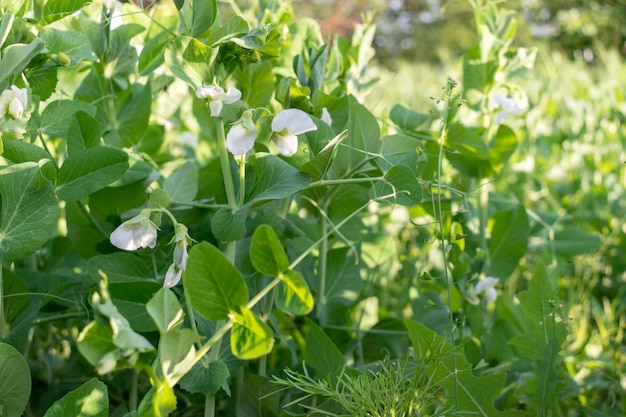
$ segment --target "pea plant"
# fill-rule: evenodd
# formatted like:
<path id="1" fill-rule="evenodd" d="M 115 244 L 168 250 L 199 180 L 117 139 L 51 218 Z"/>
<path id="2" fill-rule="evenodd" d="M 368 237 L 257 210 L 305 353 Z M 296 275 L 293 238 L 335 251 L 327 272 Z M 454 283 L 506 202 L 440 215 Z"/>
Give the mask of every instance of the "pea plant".
<path id="1" fill-rule="evenodd" d="M 431 92 L 433 107 L 422 112 L 397 104 L 380 116 L 370 112 L 368 91 L 375 80 L 372 43 L 376 27 L 365 17 L 350 39 L 322 34 L 316 21 L 296 17 L 287 2 L 261 0 L 243 6 L 234 1 L 198 0 L 159 1 L 141 8 L 132 3 L 74 0 L 0 1 L 0 29 L 0 260 L 0 415 L 233 416 L 339 415 L 363 416 L 466 415 L 558 415 L 560 391 L 570 383 L 560 365 L 560 349 L 565 337 L 564 308 L 553 287 L 553 272 L 538 260 L 526 287 L 504 286 L 527 254 L 527 243 L 533 231 L 524 203 L 490 190 L 519 144 L 513 125 L 530 104 L 515 78 L 532 68 L 535 50 L 513 46 L 516 24 L 512 14 L 489 1 L 472 1 L 480 42 L 463 56 L 462 78 Z"/>

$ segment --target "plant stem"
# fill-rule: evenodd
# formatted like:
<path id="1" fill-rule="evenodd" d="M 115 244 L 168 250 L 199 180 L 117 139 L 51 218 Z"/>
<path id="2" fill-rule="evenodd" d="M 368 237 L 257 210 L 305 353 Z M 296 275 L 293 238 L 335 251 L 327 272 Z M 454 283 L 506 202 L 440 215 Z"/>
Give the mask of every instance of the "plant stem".
<path id="1" fill-rule="evenodd" d="M 326 216 L 322 216 L 321 221 L 321 234 L 323 238 L 321 244 L 318 262 L 319 262 L 318 269 L 318 298 L 319 296 L 318 304 L 322 308 L 317 310 L 324 313 L 319 317 L 321 326 L 326 325 L 326 301 L 325 299 L 326 283 L 327 251 L 328 251 L 328 222 Z"/>
<path id="2" fill-rule="evenodd" d="M 478 202 L 479 220 L 479 230 L 480 246 L 485 255 L 485 261 L 482 268 L 483 272 L 489 271 L 490 263 L 490 259 L 489 250 L 487 242 L 487 233 L 488 211 L 489 196 L 490 180 L 486 178 L 481 178 L 479 186 L 479 198 Z"/>
<path id="3" fill-rule="evenodd" d="M 129 396 L 129 410 L 132 411 L 137 410 L 138 404 L 138 378 L 139 376 L 137 371 L 134 369 L 132 369 L 131 384 Z"/>
<path id="4" fill-rule="evenodd" d="M 6 325 L 5 320 L 3 300 L 4 296 L 3 287 L 3 271 L 2 266 L 3 264 L 1 256 L 0 259 L 0 340 L 4 339 L 6 330 Z"/>
<path id="5" fill-rule="evenodd" d="M 442 191 L 439 185 L 442 181 L 442 166 L 444 154 L 444 145 L 446 140 L 449 110 L 452 105 L 453 95 L 454 89 L 457 84 L 453 81 L 449 79 L 445 94 L 447 103 L 443 115 L 443 122 L 439 141 L 439 148 L 437 168 L 437 205 L 436 209 L 443 263 L 443 273 L 446 284 L 450 323 L 454 326 L 454 318 L 452 306 L 452 287 L 454 283 L 449 273 L 447 258 L 447 249 L 443 226 Z M 452 351 L 452 359 L 454 371 L 454 390 L 455 406 L 458 411 L 459 403 L 457 367 L 455 348 L 454 331 L 450 331 L 450 340 Z"/>
<path id="6" fill-rule="evenodd" d="M 109 236 L 100 225 L 90 211 L 89 211 L 84 203 L 78 200 L 76 203 L 78 207 L 83 214 L 87 219 L 92 227 L 105 238 L 108 238 Z"/>
<path id="7" fill-rule="evenodd" d="M 239 201 L 238 203 L 239 207 L 240 207 L 244 205 L 245 197 L 245 172 L 246 158 L 246 154 L 242 155 L 241 154 L 241 158 L 239 166 L 240 170 L 239 171 L 240 176 L 239 177 Z"/>

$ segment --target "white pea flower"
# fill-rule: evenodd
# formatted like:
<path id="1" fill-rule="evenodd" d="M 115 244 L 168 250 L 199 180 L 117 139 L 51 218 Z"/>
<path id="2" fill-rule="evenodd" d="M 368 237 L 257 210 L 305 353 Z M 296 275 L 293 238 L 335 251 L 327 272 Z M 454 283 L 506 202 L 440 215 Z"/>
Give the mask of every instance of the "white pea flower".
<path id="1" fill-rule="evenodd" d="M 275 116 L 272 122 L 272 131 L 275 132 L 273 138 L 276 142 L 279 152 L 284 156 L 291 156 L 298 150 L 298 140 L 297 135 L 318 129 L 309 115 L 303 111 L 298 109 L 288 109 L 280 112 Z"/>
<path id="2" fill-rule="evenodd" d="M 495 93 L 492 98 L 492 107 L 498 111 L 496 115 L 495 122 L 497 124 L 502 124 L 507 116 L 512 115 L 516 115 L 522 113 L 525 109 L 518 106 L 518 104 L 514 98 L 508 97 L 499 93 Z"/>
<path id="3" fill-rule="evenodd" d="M 7 113 L 15 119 L 20 120 L 24 112 L 28 106 L 28 96 L 26 88 L 19 88 L 13 84 L 9 89 L 5 89 L 0 96 L 0 118 L 4 117 Z"/>
<path id="4" fill-rule="evenodd" d="M 327 125 L 332 126 L 332 118 L 326 107 L 323 107 L 321 116 L 321 120 L 327 124 Z"/>
<path id="5" fill-rule="evenodd" d="M 140 214 L 124 222 L 110 234 L 110 240 L 113 245 L 121 249 L 129 251 L 133 251 L 139 248 L 153 248 L 156 246 L 157 234 L 157 227 L 149 218 L 150 214 L 150 210 L 143 210 Z"/>
<path id="6" fill-rule="evenodd" d="M 187 227 L 180 223 L 176 224 L 176 230 L 175 235 L 170 243 L 175 243 L 173 258 L 174 262 L 171 264 L 166 273 L 164 282 L 164 286 L 170 288 L 175 286 L 180 282 L 183 272 L 185 271 L 188 257 L 188 247 L 191 242 L 191 238 L 189 236 Z"/>
<path id="7" fill-rule="evenodd" d="M 258 130 L 252 118 L 252 109 L 245 111 L 242 116 L 231 128 L 226 137 L 226 145 L 228 150 L 235 156 L 244 155 L 253 148 L 258 132 Z"/>
<path id="8" fill-rule="evenodd" d="M 476 294 L 484 296 L 485 300 L 489 302 L 494 302 L 497 298 L 497 293 L 495 287 L 498 284 L 499 280 L 498 278 L 490 277 L 486 277 L 479 281 L 475 286 L 475 290 Z"/>
<path id="9" fill-rule="evenodd" d="M 234 103 L 240 99 L 242 95 L 241 91 L 234 87 L 229 87 L 227 92 L 224 92 L 222 87 L 212 85 L 210 86 L 203 86 L 198 88 L 195 95 L 200 98 L 209 98 L 209 105 L 211 112 L 211 116 L 216 117 L 220 115 L 224 103 L 229 104 Z"/>

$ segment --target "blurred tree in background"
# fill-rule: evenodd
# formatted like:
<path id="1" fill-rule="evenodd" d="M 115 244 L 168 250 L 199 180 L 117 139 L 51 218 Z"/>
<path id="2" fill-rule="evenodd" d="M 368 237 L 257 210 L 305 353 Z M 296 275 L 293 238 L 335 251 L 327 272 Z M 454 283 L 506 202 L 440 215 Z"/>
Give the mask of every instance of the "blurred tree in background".
<path id="1" fill-rule="evenodd" d="M 321 22 L 324 35 L 328 37 L 332 34 L 349 35 L 355 23 L 361 21 L 363 14 L 374 14 L 374 21 L 378 28 L 375 44 L 379 61 L 384 65 L 392 67 L 400 59 L 428 63 L 449 62 L 450 57 L 458 57 L 470 46 L 477 41 L 473 24 L 472 9 L 469 0 L 294 0 L 294 13 L 299 16 L 313 16 Z M 597 48 L 616 49 L 626 57 L 626 0 L 591 1 L 587 0 L 510 0 L 501 2 L 509 9 L 517 11 L 516 18 L 519 22 L 519 32 L 517 38 L 520 43 L 544 43 L 550 47 L 561 51 L 571 58 L 582 59 L 589 63 L 594 62 Z"/>

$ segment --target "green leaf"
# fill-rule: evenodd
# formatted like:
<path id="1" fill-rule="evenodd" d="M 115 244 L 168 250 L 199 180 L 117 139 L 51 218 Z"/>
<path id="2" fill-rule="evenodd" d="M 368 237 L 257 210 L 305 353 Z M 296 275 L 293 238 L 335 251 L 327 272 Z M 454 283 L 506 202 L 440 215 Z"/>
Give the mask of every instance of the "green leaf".
<path id="1" fill-rule="evenodd" d="M 4 262 L 9 262 L 23 258 L 37 250 L 56 232 L 59 212 L 58 202 L 51 185 L 42 175 L 39 165 L 33 162 L 26 162 L 10 166 L 0 168 L 0 184 L 1 208 L 0 231 L 0 254 Z"/>
<path id="2" fill-rule="evenodd" d="M 46 1 L 43 10 L 43 14 L 44 18 L 41 23 L 45 24 L 53 22 L 73 13 L 81 8 L 91 0 L 56 0 L 54 1 Z"/>
<path id="3" fill-rule="evenodd" d="M 254 158 L 250 158 L 249 163 L 254 169 L 255 175 L 255 179 L 246 200 L 250 202 L 266 201 L 285 198 L 307 187 L 312 179 L 309 176 L 300 172 L 295 168 L 286 162 L 275 156 L 270 154 L 256 154 Z"/>
<path id="4" fill-rule="evenodd" d="M 290 270 L 280 275 L 282 280 L 277 289 L 275 300 L 276 306 L 283 311 L 298 315 L 307 315 L 313 308 L 314 304 L 314 300 L 308 285 L 304 278 L 298 272 Z"/>
<path id="5" fill-rule="evenodd" d="M 116 130 L 120 137 L 124 146 L 133 146 L 139 144 L 148 125 L 151 112 L 152 96 L 151 84 L 149 80 L 145 85 L 138 83 L 133 84 L 130 98 L 119 112 L 117 118 Z"/>
<path id="6" fill-rule="evenodd" d="M 164 208 L 168 207 L 170 203 L 170 199 L 168 194 L 165 190 L 157 188 L 150 193 L 150 197 L 148 205 L 149 207 L 154 209 L 159 208 Z"/>
<path id="7" fill-rule="evenodd" d="M 496 72 L 498 68 L 498 63 L 493 60 L 483 60 L 480 56 L 480 49 L 479 45 L 477 45 L 468 50 L 464 57 L 463 64 L 463 85 L 465 90 L 475 90 L 482 93 L 487 91 L 489 86 L 491 86 L 494 82 Z"/>
<path id="8" fill-rule="evenodd" d="M 392 109 L 389 115 L 390 119 L 399 127 L 405 131 L 409 131 L 409 132 L 418 130 L 430 117 L 429 115 L 416 112 L 403 106 L 397 103 Z"/>
<path id="9" fill-rule="evenodd" d="M 2 50 L 2 58 L 0 61 L 0 85 L 8 79 L 19 74 L 30 62 L 33 58 L 44 50 L 45 44 L 41 39 L 36 38 L 29 44 L 14 44 L 8 46 Z"/>
<path id="10" fill-rule="evenodd" d="M 415 206 L 421 202 L 423 195 L 422 188 L 413 171 L 405 165 L 395 165 L 384 175 L 385 182 L 380 181 L 376 183 L 375 187 L 371 189 L 372 193 L 372 198 L 391 203 L 407 206 Z M 384 199 L 380 199 L 381 196 L 393 194 L 393 196 Z"/>
<path id="11" fill-rule="evenodd" d="M 209 361 L 205 355 L 180 381 L 180 386 L 187 391 L 193 393 L 197 393 L 205 395 L 216 393 L 226 384 L 230 376 L 228 367 L 223 360 L 219 360 Z"/>
<path id="12" fill-rule="evenodd" d="M 246 20 L 242 17 L 238 15 L 234 15 L 227 20 L 225 24 L 216 26 L 207 37 L 206 42 L 209 45 L 215 45 L 233 37 L 239 36 L 249 32 L 250 28 Z"/>
<path id="13" fill-rule="evenodd" d="M 237 86 L 242 92 L 242 99 L 247 106 L 252 108 L 259 107 L 267 107 L 271 100 L 274 92 L 275 78 L 272 65 L 270 61 L 264 61 L 260 63 L 252 63 L 246 66 L 242 70 L 238 68 L 232 76 Z"/>
<path id="14" fill-rule="evenodd" d="M 58 66 L 50 64 L 45 64 L 40 66 L 26 68 L 23 73 L 26 78 L 34 96 L 38 96 L 41 102 L 49 99 L 56 89 L 58 82 Z"/>
<path id="15" fill-rule="evenodd" d="M 193 246 L 189 252 L 186 271 L 183 275 L 183 283 L 187 302 L 202 316 L 211 320 L 224 320 L 237 306 L 244 306 L 248 300 L 248 290 L 245 282 L 241 274 L 216 247 L 206 242 L 202 242 Z"/>
<path id="16" fill-rule="evenodd" d="M 154 321 L 158 329 L 161 334 L 165 333 L 173 329 L 177 329 L 181 327 L 184 319 L 184 314 L 180 304 L 175 294 L 169 288 L 161 288 L 150 300 L 146 305 L 146 309 Z"/>
<path id="17" fill-rule="evenodd" d="M 41 173 L 46 179 L 53 180 L 56 178 L 56 170 L 52 163 L 42 163 L 46 160 L 49 160 L 50 156 L 43 148 L 21 140 L 11 140 L 4 142 L 4 151 L 2 157 L 16 164 L 27 162 L 36 162 L 43 161 L 40 165 Z"/>
<path id="18" fill-rule="evenodd" d="M 527 382 L 527 390 L 531 405 L 538 411 L 537 415 L 549 416 L 550 415 L 558 415 L 558 409 L 559 397 L 562 390 L 563 381 L 562 372 L 559 365 L 561 359 L 559 354 L 560 348 L 560 344 L 555 337 L 551 337 L 548 343 L 543 349 L 543 355 L 540 359 L 535 361 L 535 378 Z M 551 412 L 556 408 L 556 413 Z"/>
<path id="19" fill-rule="evenodd" d="M 63 66 L 71 67 L 75 66 L 80 62 L 84 60 L 89 61 L 94 61 L 93 53 L 87 36 L 80 32 L 76 31 L 69 31 L 57 29 L 49 27 L 44 27 L 39 33 L 39 37 L 45 42 L 49 52 L 57 54 L 64 53 L 71 61 Z"/>
<path id="20" fill-rule="evenodd" d="M 321 379 L 325 379 L 329 376 L 333 377 L 344 365 L 344 358 L 342 354 L 333 342 L 325 332 L 311 320 L 305 319 L 309 329 L 305 339 L 306 355 L 306 363 L 313 368 Z"/>
<path id="21" fill-rule="evenodd" d="M 516 136 L 512 129 L 505 125 L 500 125 L 493 139 L 488 152 L 489 161 L 493 172 L 497 174 L 508 161 L 516 149 L 518 141 Z"/>
<path id="22" fill-rule="evenodd" d="M 578 226 L 568 225 L 555 232 L 554 239 L 554 248 L 557 255 L 566 256 L 572 256 L 584 254 L 588 254 L 599 248 L 602 243 L 601 237 L 586 230 Z"/>
<path id="23" fill-rule="evenodd" d="M 174 39 L 174 29 L 178 21 L 177 16 L 158 16 L 158 20 L 153 16 L 145 40 L 144 47 L 139 55 L 138 64 L 138 69 L 141 75 L 149 75 L 164 62 L 164 51 L 168 42 Z"/>
<path id="24" fill-rule="evenodd" d="M 164 181 L 163 188 L 168 194 L 170 200 L 181 202 L 192 202 L 196 196 L 198 188 L 198 170 L 196 166 L 192 161 L 187 162 L 175 171 Z"/>
<path id="25" fill-rule="evenodd" d="M 191 35 L 194 37 L 198 37 L 208 30 L 212 25 L 215 20 L 217 12 L 217 7 L 216 0 L 195 0 L 193 3 L 193 14 Z"/>
<path id="26" fill-rule="evenodd" d="M 315 181 L 323 179 L 330 168 L 332 161 L 337 153 L 339 145 L 346 137 L 346 132 L 344 131 L 331 140 L 310 160 L 301 166 L 300 170 L 305 173 L 310 175 Z M 308 146 L 312 147 L 311 141 Z"/>
<path id="27" fill-rule="evenodd" d="M 213 216 L 211 220 L 211 230 L 216 238 L 223 241 L 235 241 L 243 239 L 246 233 L 246 220 L 250 205 L 246 205 L 239 208 L 221 207 Z"/>
<path id="28" fill-rule="evenodd" d="M 518 298 L 526 320 L 526 332 L 513 338 L 509 343 L 518 348 L 522 356 L 535 360 L 544 359 L 545 349 L 551 342 L 551 338 L 556 336 L 561 344 L 566 334 L 565 324 L 556 322 L 559 311 L 557 299 L 557 295 L 550 282 L 548 272 L 543 262 L 539 260 L 534 271 L 533 278 L 529 281 L 528 290 L 519 294 Z"/>
<path id="29" fill-rule="evenodd" d="M 138 412 L 141 417 L 166 417 L 170 415 L 170 413 L 176 410 L 176 406 L 177 400 L 172 388 L 164 381 L 156 381 L 156 385 L 152 387 L 144 397 L 138 408 Z"/>
<path id="30" fill-rule="evenodd" d="M 212 65 L 217 55 L 218 49 L 207 46 L 196 39 L 187 37 L 180 37 L 168 43 L 165 52 L 165 61 L 173 73 L 182 80 L 188 83 L 195 92 L 200 86 L 210 84 L 213 79 L 213 69 Z"/>
<path id="31" fill-rule="evenodd" d="M 261 273 L 272 276 L 278 276 L 279 274 L 287 271 L 289 264 L 287 256 L 280 241 L 271 227 L 267 225 L 260 225 L 255 231 L 252 237 L 249 256 L 254 267 Z"/>
<path id="32" fill-rule="evenodd" d="M 110 327 L 98 321 L 92 321 L 86 326 L 82 330 L 77 341 L 77 347 L 82 356 L 93 366 L 98 368 L 105 358 L 110 352 L 114 352 L 117 348 L 113 341 L 113 333 Z"/>
<path id="33" fill-rule="evenodd" d="M 68 153 L 70 156 L 75 152 L 94 147 L 99 145 L 102 133 L 96 119 L 84 111 L 77 111 L 71 119 L 67 133 L 67 141 Z"/>
<path id="34" fill-rule="evenodd" d="M 69 201 L 79 200 L 109 185 L 121 177 L 128 169 L 128 156 L 126 152 L 111 147 L 97 147 L 75 152 L 67 158 L 59 170 L 57 184 L 57 194 L 62 200 Z"/>
<path id="35" fill-rule="evenodd" d="M 31 394 L 31 373 L 28 364 L 22 355 L 11 345 L 4 343 L 0 343 L 0 414 L 4 417 L 20 417 L 24 410 Z"/>
<path id="36" fill-rule="evenodd" d="M 349 96 L 348 100 L 349 110 L 349 116 L 347 126 L 348 136 L 344 144 L 345 146 L 340 146 L 337 157 L 337 162 L 341 161 L 343 171 L 350 171 L 362 163 L 372 155 L 378 154 L 381 148 L 380 129 L 378 122 L 372 113 L 364 106 L 359 103 L 355 97 Z"/>
<path id="37" fill-rule="evenodd" d="M 324 286 L 325 290 L 324 298 L 328 306 L 335 307 L 348 306 L 353 304 L 358 299 L 363 283 L 357 261 L 354 252 L 350 252 L 350 248 L 329 249 L 327 256 L 326 281 Z"/>
<path id="38" fill-rule="evenodd" d="M 141 332 L 150 332 L 158 329 L 148 313 L 146 306 L 148 302 L 162 287 L 160 284 L 152 280 L 142 280 L 140 281 L 110 283 L 109 286 L 110 295 L 118 310 L 128 321 L 133 330 Z"/>
<path id="39" fill-rule="evenodd" d="M 165 378 L 172 386 L 180 380 L 192 367 L 196 352 L 194 344 L 203 338 L 191 329 L 173 329 L 161 335 L 159 342 L 159 361 L 161 365 L 161 370 Z"/>
<path id="40" fill-rule="evenodd" d="M 101 280 L 100 271 L 104 272 L 107 276 L 109 283 L 131 282 L 145 280 L 152 280 L 153 274 L 149 267 L 135 254 L 127 252 L 116 252 L 108 255 L 101 255 L 90 258 L 87 262 L 86 267 L 86 273 L 96 283 Z"/>
<path id="41" fill-rule="evenodd" d="M 525 414 L 511 410 L 500 411 L 495 408 L 494 403 L 503 389 L 506 375 L 502 374 L 492 374 L 478 377 L 474 376 L 471 364 L 465 358 L 462 345 L 453 351 L 449 343 L 441 336 L 427 328 L 424 324 L 408 320 L 406 324 L 415 353 L 416 360 L 425 363 L 427 376 L 432 378 L 432 382 L 444 388 L 450 396 L 455 395 L 454 402 L 459 410 L 466 412 L 472 412 L 482 417 L 516 416 Z"/>
<path id="42" fill-rule="evenodd" d="M 109 417 L 109 406 L 108 391 L 106 385 L 96 378 L 92 378 L 75 390 L 67 394 L 62 398 L 53 404 L 44 415 L 44 417 Z"/>
<path id="43" fill-rule="evenodd" d="M 236 415 L 239 417 L 254 417 L 267 416 L 265 417 L 277 416 L 277 410 L 279 410 L 279 404 L 280 396 L 278 392 L 279 388 L 270 378 L 258 375 L 251 375 L 245 382 L 241 393 L 238 399 L 236 407 Z"/>
<path id="44" fill-rule="evenodd" d="M 80 111 L 86 113 L 91 117 L 95 116 L 97 109 L 95 106 L 80 100 L 56 100 L 47 105 L 42 114 L 39 129 L 52 138 L 67 138 L 73 116 Z"/>
<path id="45" fill-rule="evenodd" d="M 509 277 L 515 270 L 521 258 L 526 254 L 530 229 L 528 218 L 525 208 L 520 204 L 516 209 L 508 211 L 500 211 L 493 214 L 491 218 L 492 223 L 489 245 L 490 267 L 487 275 L 499 278 L 503 280 Z"/>
<path id="46" fill-rule="evenodd" d="M 273 347 L 274 343 L 274 339 L 273 334 L 269 326 L 259 318 L 249 309 L 245 306 L 241 305 L 233 313 L 234 317 L 234 321 L 231 333 L 231 348 L 235 356 L 243 360 L 248 360 L 258 358 L 269 353 Z"/>
<path id="47" fill-rule="evenodd" d="M 417 165 L 418 161 L 419 151 L 423 145 L 421 140 L 406 135 L 398 134 L 384 136 L 382 139 L 382 157 L 376 160 L 378 166 L 385 172 L 389 171 L 393 167 L 397 165 L 405 165 L 413 170 Z"/>

